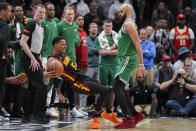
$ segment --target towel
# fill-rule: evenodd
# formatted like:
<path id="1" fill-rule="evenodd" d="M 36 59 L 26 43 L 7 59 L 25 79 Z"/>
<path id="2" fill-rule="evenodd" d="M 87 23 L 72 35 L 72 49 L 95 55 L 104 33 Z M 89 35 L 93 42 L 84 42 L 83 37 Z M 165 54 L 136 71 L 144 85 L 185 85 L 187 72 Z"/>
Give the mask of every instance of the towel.
<path id="1" fill-rule="evenodd" d="M 100 44 L 100 46 L 101 48 L 106 50 L 109 51 L 111 50 L 110 46 L 104 31 L 102 31 L 99 35 L 98 39 Z M 118 45 L 118 33 L 116 33 L 116 32 L 112 30 L 112 37 L 115 44 Z"/>

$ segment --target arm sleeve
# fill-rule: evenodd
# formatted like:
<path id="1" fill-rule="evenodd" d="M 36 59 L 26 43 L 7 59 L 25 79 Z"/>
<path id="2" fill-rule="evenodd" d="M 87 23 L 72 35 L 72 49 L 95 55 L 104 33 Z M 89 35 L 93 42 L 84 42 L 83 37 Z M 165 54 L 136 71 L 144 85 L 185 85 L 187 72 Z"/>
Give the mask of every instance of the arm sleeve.
<path id="1" fill-rule="evenodd" d="M 31 36 L 33 31 L 34 31 L 36 24 L 37 23 L 33 20 L 31 21 L 26 25 L 24 29 L 23 34 L 30 37 Z"/>

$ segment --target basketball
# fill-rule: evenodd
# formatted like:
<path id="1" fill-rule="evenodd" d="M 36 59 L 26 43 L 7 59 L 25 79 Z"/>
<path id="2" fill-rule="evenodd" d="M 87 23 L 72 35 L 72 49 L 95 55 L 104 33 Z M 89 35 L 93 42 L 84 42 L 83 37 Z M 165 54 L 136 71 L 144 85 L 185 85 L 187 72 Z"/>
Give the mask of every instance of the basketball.
<path id="1" fill-rule="evenodd" d="M 48 62 L 47 65 L 47 71 L 51 72 L 49 71 L 55 71 L 55 72 L 57 75 L 57 77 L 61 75 L 63 73 L 64 69 L 63 64 L 59 61 L 57 59 L 53 59 L 53 60 Z"/>

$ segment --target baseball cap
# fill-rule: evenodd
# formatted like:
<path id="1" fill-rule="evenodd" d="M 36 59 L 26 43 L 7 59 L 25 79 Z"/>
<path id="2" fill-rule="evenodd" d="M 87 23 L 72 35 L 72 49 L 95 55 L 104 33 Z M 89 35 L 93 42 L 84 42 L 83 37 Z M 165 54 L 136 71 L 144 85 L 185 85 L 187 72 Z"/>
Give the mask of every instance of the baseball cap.
<path id="1" fill-rule="evenodd" d="M 163 56 L 162 58 L 162 61 L 171 61 L 171 57 L 166 55 L 167 56 Z"/>
<path id="2" fill-rule="evenodd" d="M 177 19 L 186 19 L 186 16 L 183 14 L 181 13 L 177 15 Z"/>
<path id="3" fill-rule="evenodd" d="M 189 49 L 188 49 L 185 47 L 181 47 L 178 53 L 178 57 L 179 56 L 185 53 L 189 53 L 190 52 Z"/>

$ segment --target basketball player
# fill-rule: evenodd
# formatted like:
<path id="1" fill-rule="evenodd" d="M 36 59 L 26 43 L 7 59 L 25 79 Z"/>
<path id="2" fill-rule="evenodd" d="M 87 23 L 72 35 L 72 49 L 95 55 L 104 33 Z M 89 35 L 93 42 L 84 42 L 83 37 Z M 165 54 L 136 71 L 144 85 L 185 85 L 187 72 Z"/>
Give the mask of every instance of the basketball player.
<path id="1" fill-rule="evenodd" d="M 66 43 L 63 37 L 58 36 L 54 38 L 52 42 L 54 48 L 53 53 L 49 58 L 48 61 L 48 65 L 52 60 L 57 59 L 63 63 L 64 67 L 64 71 L 61 76 L 68 85 L 74 90 L 80 93 L 92 95 L 90 94 L 102 94 L 106 92 L 110 88 L 105 88 L 104 86 L 100 85 L 100 83 L 96 80 L 84 75 L 83 76 L 79 70 L 78 71 L 75 64 L 74 63 L 65 53 L 66 47 L 67 49 Z M 59 82 L 58 78 L 55 78 L 54 77 L 56 73 L 52 72 L 45 72 L 45 75 L 44 80 L 46 85 L 49 84 L 50 80 L 49 78 L 54 78 L 53 80 L 54 84 L 54 88 L 56 88 L 57 93 L 60 99 L 60 101 L 65 101 L 65 99 L 66 98 L 62 97 L 59 87 Z M 100 125 L 97 116 L 99 115 L 98 112 L 100 112 L 101 106 L 102 106 L 102 102 L 98 101 L 95 105 L 95 108 L 96 112 L 90 124 L 90 128 L 100 128 Z"/>
<path id="2" fill-rule="evenodd" d="M 112 26 L 112 21 L 108 20 L 105 20 L 103 23 L 103 30 L 96 39 L 96 46 L 98 50 L 99 54 L 101 58 L 100 62 L 99 75 L 99 79 L 102 85 L 110 89 L 109 90 L 109 91 L 99 96 L 99 98 L 102 102 L 105 107 L 106 107 L 106 111 L 105 111 L 101 114 L 102 118 L 104 118 L 113 122 L 117 124 L 120 123 L 120 122 L 113 112 L 112 107 L 114 99 L 114 92 L 112 86 L 117 67 L 118 62 L 117 51 L 116 44 L 117 46 L 118 34 L 114 31 L 112 30 L 113 24 Z"/>
<path id="3" fill-rule="evenodd" d="M 115 94 L 117 100 L 122 110 L 123 114 L 125 114 L 126 115 L 121 123 L 115 126 L 115 128 L 133 128 L 135 127 L 137 122 L 143 119 L 143 115 L 141 113 L 137 113 L 134 108 L 129 102 L 128 96 L 124 89 L 125 87 L 129 85 L 129 80 L 133 72 L 137 67 L 140 71 L 145 73 L 145 70 L 143 62 L 143 55 L 141 45 L 138 37 L 137 28 L 135 22 L 131 17 L 132 10 L 133 10 L 131 6 L 127 4 L 125 4 L 121 6 L 119 15 L 124 21 L 124 23 L 121 28 L 119 32 L 118 45 L 118 49 L 119 59 L 118 68 L 116 73 L 114 82 L 113 87 Z M 134 117 L 131 116 L 133 115 Z"/>

